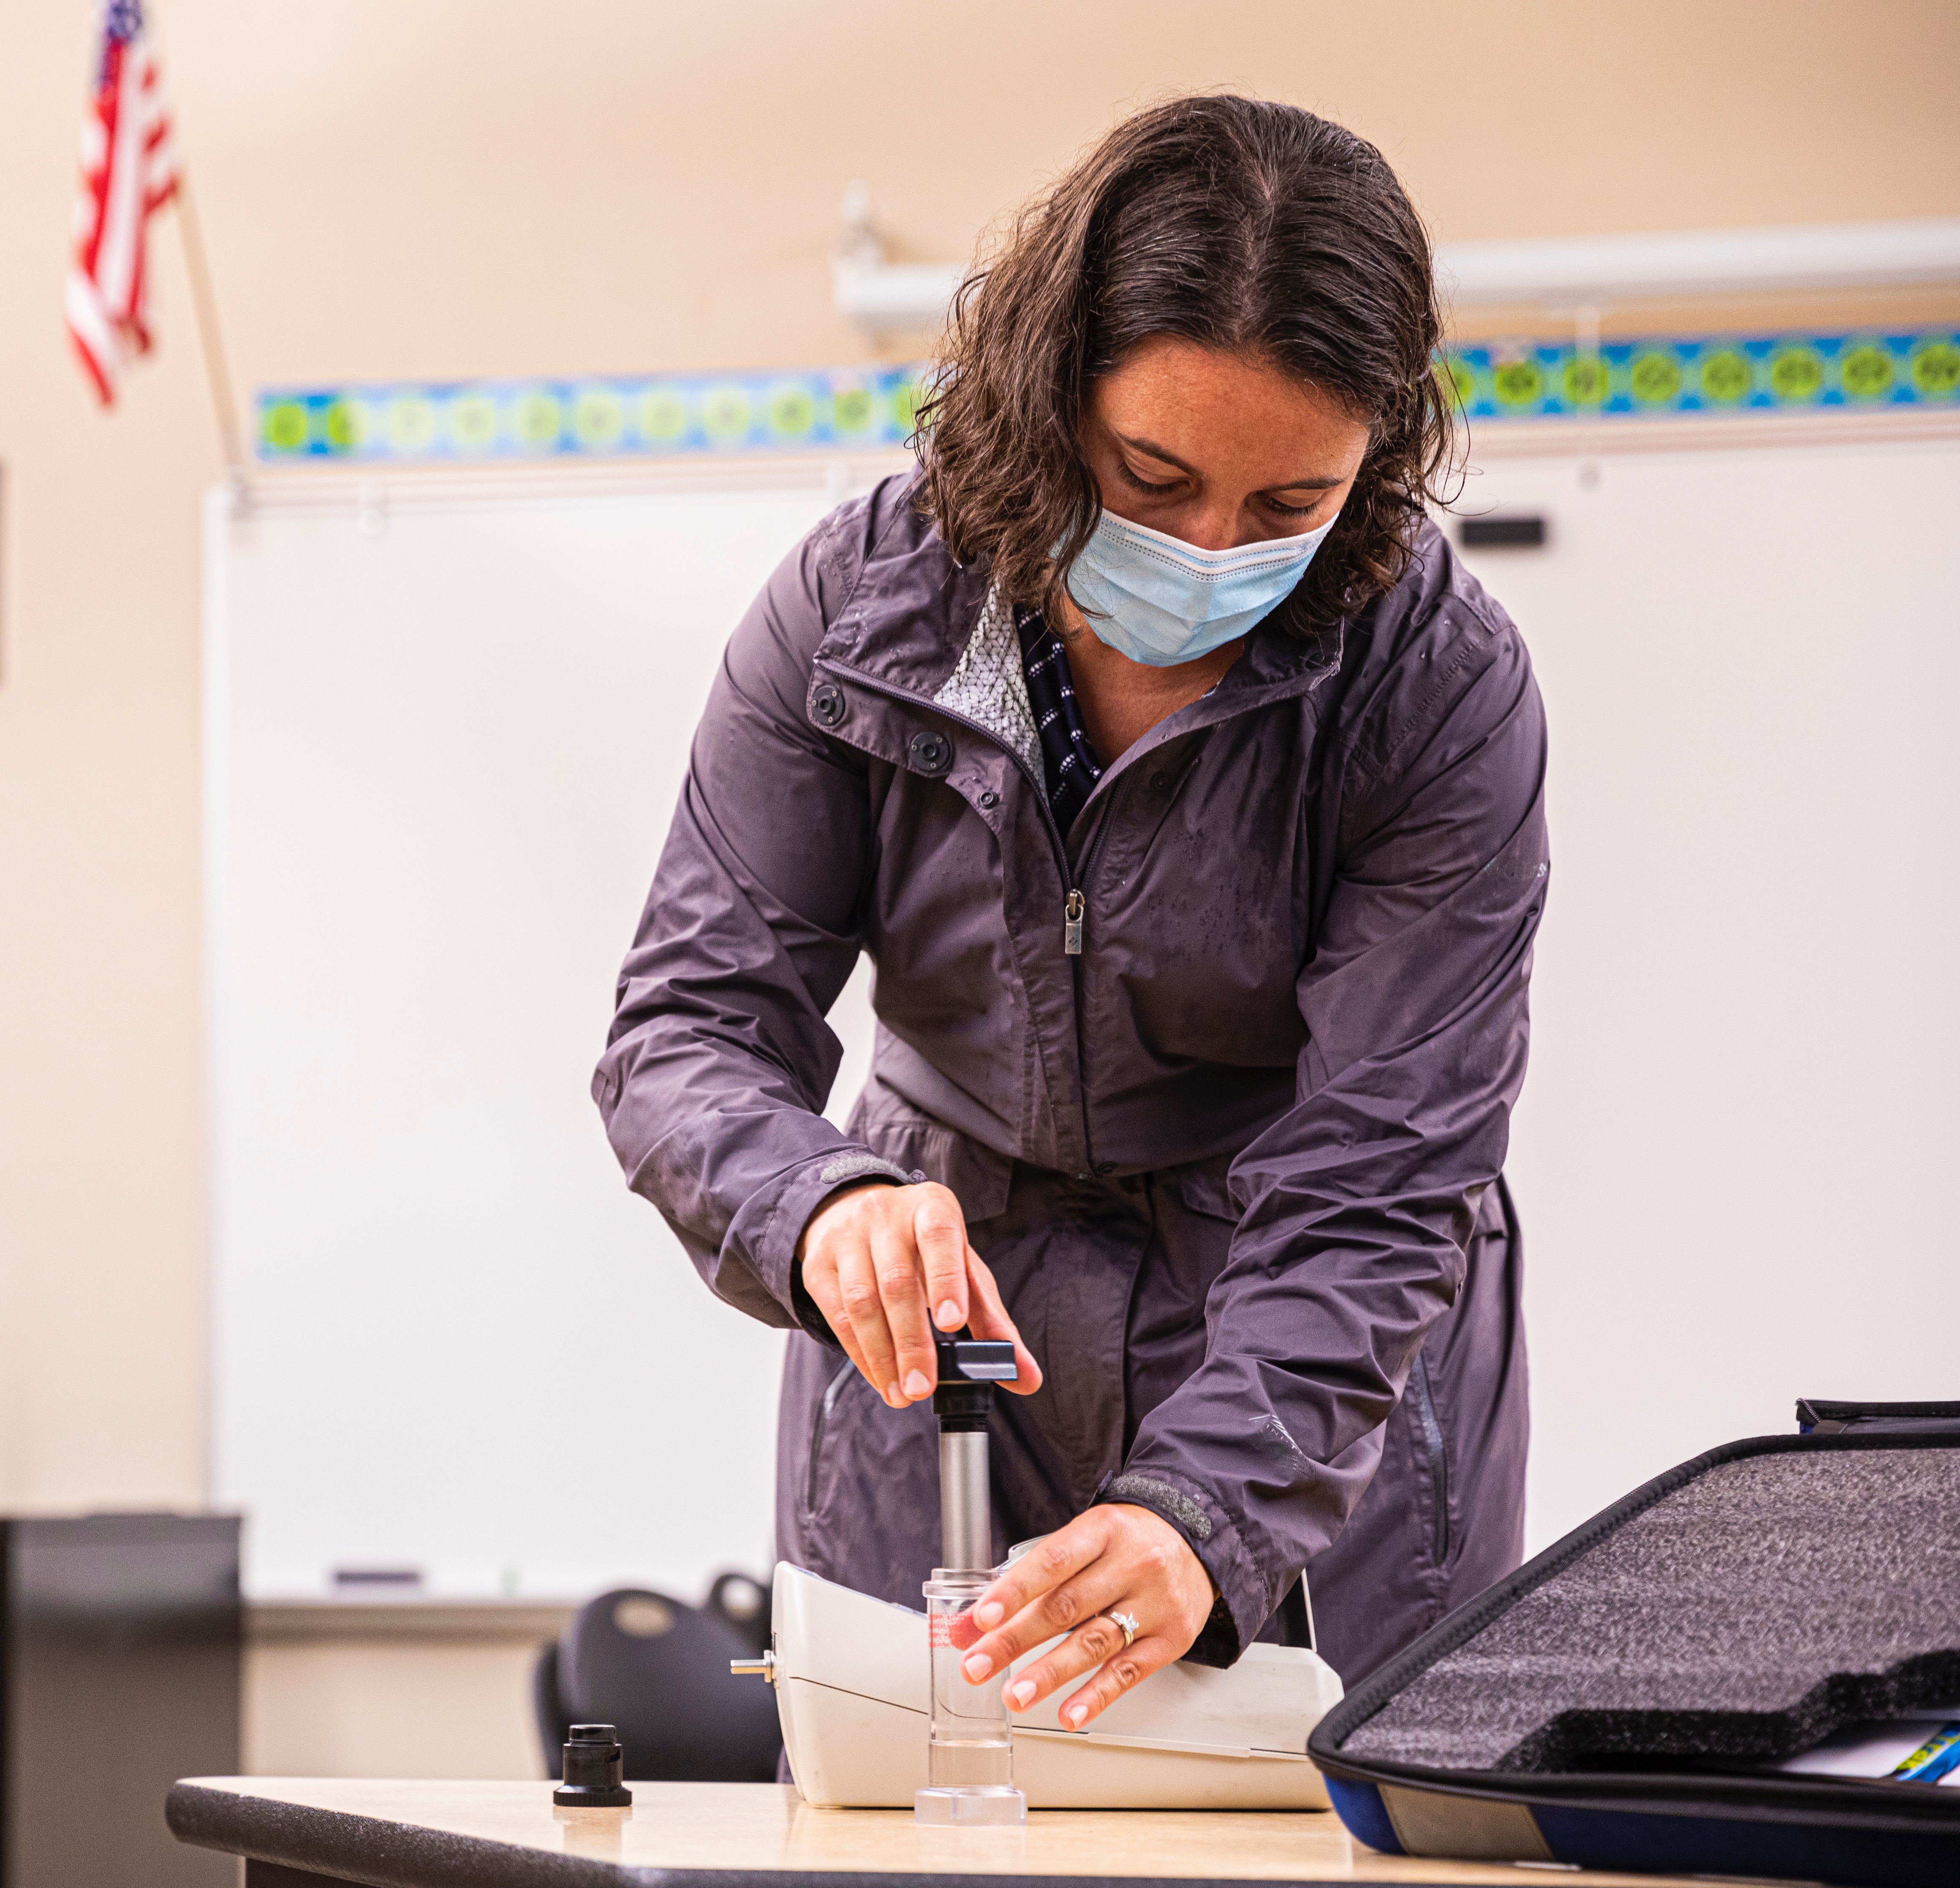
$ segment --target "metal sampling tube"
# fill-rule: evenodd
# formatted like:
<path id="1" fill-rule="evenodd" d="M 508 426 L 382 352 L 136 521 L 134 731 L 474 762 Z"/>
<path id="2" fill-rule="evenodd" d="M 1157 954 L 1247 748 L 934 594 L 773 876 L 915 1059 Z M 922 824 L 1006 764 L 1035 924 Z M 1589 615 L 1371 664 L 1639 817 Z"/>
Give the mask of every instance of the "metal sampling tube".
<path id="1" fill-rule="evenodd" d="M 987 1569 L 993 1565 L 989 1494 L 988 1438 L 985 1429 L 963 1431 L 942 1430 L 938 1441 L 942 1508 L 942 1565 L 947 1569 Z"/>

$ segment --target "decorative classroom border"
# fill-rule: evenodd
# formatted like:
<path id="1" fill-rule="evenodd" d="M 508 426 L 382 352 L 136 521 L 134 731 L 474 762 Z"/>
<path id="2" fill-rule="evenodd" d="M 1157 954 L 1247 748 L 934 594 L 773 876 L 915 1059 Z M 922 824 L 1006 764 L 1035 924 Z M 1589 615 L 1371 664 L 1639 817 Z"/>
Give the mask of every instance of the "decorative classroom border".
<path id="1" fill-rule="evenodd" d="M 590 377 L 576 380 L 369 386 L 339 389 L 262 392 L 257 398 L 256 453 L 262 462 L 317 460 L 412 462 L 695 455 L 793 450 L 874 450 L 901 446 L 911 434 L 921 368 L 908 367 L 692 377 Z"/>
<path id="2" fill-rule="evenodd" d="M 889 369 L 428 385 L 405 384 L 261 393 L 257 401 L 256 450 L 262 462 L 453 462 L 886 449 L 902 445 L 911 434 L 923 367 Z M 1960 340 L 1946 332 L 1684 339 L 1608 342 L 1596 349 L 1528 341 L 1451 350 L 1440 360 L 1468 416 L 1479 420 L 1661 416 L 1735 412 L 1960 405 Z"/>
<path id="3" fill-rule="evenodd" d="M 1573 345 L 1494 344 L 1450 351 L 1443 360 L 1465 412 L 1473 419 L 1667 415 L 1747 411 L 1952 405 L 1960 396 L 1960 345 L 1950 331 L 1912 334 L 1857 333 L 1827 336 L 1720 337 L 1609 342 L 1592 350 Z"/>

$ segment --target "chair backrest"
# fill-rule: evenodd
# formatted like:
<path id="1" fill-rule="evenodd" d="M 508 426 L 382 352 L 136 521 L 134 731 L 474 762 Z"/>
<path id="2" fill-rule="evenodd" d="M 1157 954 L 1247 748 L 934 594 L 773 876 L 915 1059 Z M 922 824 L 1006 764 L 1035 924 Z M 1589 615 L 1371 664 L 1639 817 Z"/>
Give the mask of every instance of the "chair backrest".
<path id="1" fill-rule="evenodd" d="M 619 1729 L 627 1778 L 644 1780 L 774 1781 L 781 1741 L 774 1696 L 768 1686 L 730 1677 L 730 1660 L 756 1656 L 758 1645 L 754 1625 L 650 1591 L 621 1588 L 601 1595 L 584 1605 L 541 1658 L 535 1681 L 536 1700 L 549 1768 L 555 1769 L 563 1737 L 571 1721 L 608 1721 Z M 716 1591 L 739 1613 L 747 1596 L 733 1588 L 723 1593 L 726 1575 Z"/>
<path id="2" fill-rule="evenodd" d="M 557 1685 L 558 1642 L 555 1638 L 546 1642 L 540 1648 L 532 1673 L 532 1700 L 536 1726 L 542 1752 L 544 1775 L 555 1781 L 562 1775 L 562 1746 L 568 1739 L 571 1719 L 559 1698 Z"/>
<path id="3" fill-rule="evenodd" d="M 772 1594 L 769 1585 L 739 1572 L 725 1571 L 715 1578 L 705 1604 L 705 1609 L 718 1615 L 733 1628 L 757 1656 L 769 1645 L 771 1635 Z"/>

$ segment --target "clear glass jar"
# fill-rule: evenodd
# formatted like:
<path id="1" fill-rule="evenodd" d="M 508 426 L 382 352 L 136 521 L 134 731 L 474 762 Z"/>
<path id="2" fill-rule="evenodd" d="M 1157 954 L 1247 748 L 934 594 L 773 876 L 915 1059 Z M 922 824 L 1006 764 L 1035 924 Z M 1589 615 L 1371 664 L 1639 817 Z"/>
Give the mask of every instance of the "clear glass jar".
<path id="1" fill-rule="evenodd" d="M 984 1825 L 1025 1822 L 1025 1797 L 1013 1785 L 1011 1725 L 1004 1693 L 1007 1671 L 1004 1668 L 980 1684 L 969 1683 L 960 1667 L 964 1652 L 953 1644 L 951 1628 L 956 1618 L 969 1610 L 994 1576 L 989 1571 L 937 1569 L 923 1588 L 928 1606 L 931 1686 L 928 1786 L 915 1797 L 915 1816 L 922 1822 Z"/>

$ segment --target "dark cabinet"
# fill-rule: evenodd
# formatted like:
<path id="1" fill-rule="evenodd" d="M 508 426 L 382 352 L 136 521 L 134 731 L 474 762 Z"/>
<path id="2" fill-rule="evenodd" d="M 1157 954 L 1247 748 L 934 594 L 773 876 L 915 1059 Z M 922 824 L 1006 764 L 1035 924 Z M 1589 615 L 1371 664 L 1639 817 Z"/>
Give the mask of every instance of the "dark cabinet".
<path id="1" fill-rule="evenodd" d="M 239 1588 L 239 1521 L 234 1517 L 134 1515 L 0 1521 L 0 1888 L 231 1888 L 237 1878 L 234 1859 L 178 1844 L 164 1826 L 164 1802 L 170 1783 L 182 1775 L 237 1774 L 240 1766 L 241 1608 Z"/>

